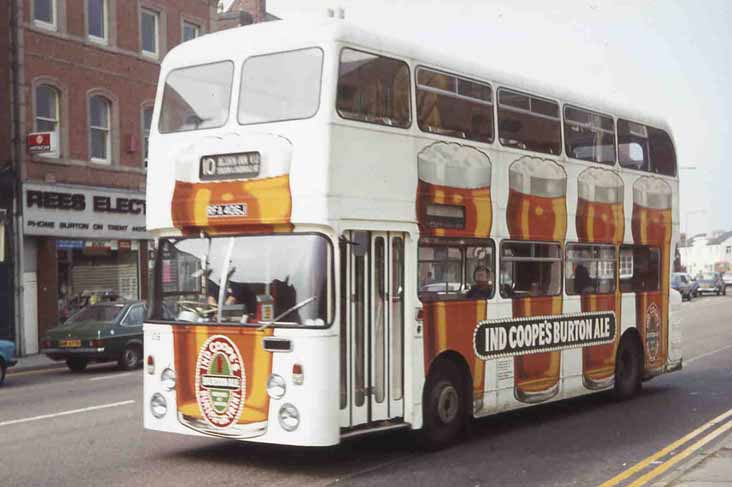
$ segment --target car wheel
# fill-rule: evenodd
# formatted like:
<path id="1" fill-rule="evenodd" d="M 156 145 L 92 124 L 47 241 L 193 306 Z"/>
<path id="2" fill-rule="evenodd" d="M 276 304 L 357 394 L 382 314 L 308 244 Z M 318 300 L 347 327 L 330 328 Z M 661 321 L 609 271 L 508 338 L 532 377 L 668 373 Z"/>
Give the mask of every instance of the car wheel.
<path id="1" fill-rule="evenodd" d="M 80 358 L 70 358 L 66 360 L 67 367 L 73 372 L 79 372 L 84 371 L 88 364 L 88 360 L 84 358 Z"/>
<path id="2" fill-rule="evenodd" d="M 128 345 L 123 352 L 118 361 L 119 367 L 123 370 L 131 370 L 135 369 L 141 365 L 142 361 L 141 352 L 138 346 L 132 345 Z"/>
<path id="3" fill-rule="evenodd" d="M 642 350 L 636 338 L 632 335 L 627 335 L 622 339 L 617 351 L 615 367 L 614 396 L 616 400 L 625 400 L 634 396 L 641 389 L 642 373 Z"/>
<path id="4" fill-rule="evenodd" d="M 424 426 L 421 434 L 422 446 L 430 450 L 437 450 L 447 446 L 457 439 L 466 422 L 465 395 L 458 371 L 452 363 L 445 361 L 436 365 L 436 367 L 429 375 L 425 387 L 423 407 Z"/>

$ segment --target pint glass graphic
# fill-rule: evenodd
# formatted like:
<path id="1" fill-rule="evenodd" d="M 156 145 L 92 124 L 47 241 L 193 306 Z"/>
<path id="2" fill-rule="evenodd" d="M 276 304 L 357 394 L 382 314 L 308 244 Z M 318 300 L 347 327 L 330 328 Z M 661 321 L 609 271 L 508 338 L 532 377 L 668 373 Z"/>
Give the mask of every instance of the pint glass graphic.
<path id="1" fill-rule="evenodd" d="M 492 221 L 491 184 L 491 161 L 486 154 L 474 148 L 454 143 L 437 142 L 423 149 L 418 156 L 418 165 L 419 177 L 417 193 L 417 217 L 422 235 L 445 236 L 488 237 L 491 229 Z"/>
<path id="2" fill-rule="evenodd" d="M 454 143 L 437 142 L 425 148 L 418 155 L 419 176 L 416 209 L 421 235 L 433 237 L 488 237 L 492 227 L 491 173 L 491 161 L 486 154 L 474 148 Z M 473 381 L 474 412 L 481 410 L 484 387 L 484 361 L 475 356 L 473 349 L 473 331 L 478 322 L 487 318 L 487 300 L 438 301 L 424 302 L 425 352 L 425 371 L 436 356 L 445 350 L 455 350 L 468 359 Z"/>
<path id="3" fill-rule="evenodd" d="M 176 374 L 176 399 L 178 420 L 182 424 L 201 433 L 231 438 L 251 438 L 266 433 L 269 405 L 269 398 L 266 392 L 266 383 L 272 369 L 272 354 L 263 350 L 262 341 L 264 337 L 272 334 L 271 330 L 258 331 L 253 329 L 192 325 L 173 327 L 174 353 L 174 363 Z"/>
<path id="4" fill-rule="evenodd" d="M 171 209 L 173 225 L 187 233 L 193 233 L 202 228 L 220 228 L 226 231 L 236 231 L 240 233 L 265 232 L 286 232 L 292 229 L 290 222 L 292 203 L 289 182 L 289 162 L 265 160 L 255 167 L 257 171 L 245 176 L 237 175 L 238 165 L 233 159 L 228 167 L 226 160 L 218 161 L 213 157 L 202 157 L 200 161 L 196 159 L 184 158 L 176 163 L 176 178 Z M 215 172 L 221 171 L 224 175 L 212 177 L 219 180 L 202 180 L 199 176 L 199 165 L 205 165 Z M 227 176 L 227 171 L 233 171 L 233 175 Z"/>
<path id="5" fill-rule="evenodd" d="M 511 164 L 509 168 L 509 193 L 506 216 L 510 239 L 553 241 L 563 244 L 566 236 L 567 221 L 566 198 L 566 173 L 562 167 L 554 161 L 525 156 Z M 514 394 L 517 400 L 528 403 L 545 401 L 558 393 L 561 367 L 561 352 L 545 352 L 514 357 Z M 513 317 L 523 317 L 562 314 L 562 295 L 559 296 L 533 296 L 513 298 Z"/>
<path id="6" fill-rule="evenodd" d="M 578 175 L 578 196 L 576 216 L 576 229 L 579 242 L 613 244 L 616 254 L 624 237 L 624 186 L 622 178 L 610 170 L 597 168 L 588 168 Z M 583 382 L 586 388 L 596 390 L 612 386 L 614 381 L 614 367 L 616 347 L 619 340 L 618 332 L 614 343 L 584 347 L 582 351 L 583 367 Z M 614 311 L 618 321 L 620 316 L 620 305 L 621 293 L 618 285 L 613 294 L 582 294 L 581 299 L 581 312 L 600 311 Z"/>
<path id="7" fill-rule="evenodd" d="M 658 290 L 640 291 L 636 293 L 636 317 L 646 353 L 645 360 L 645 367 L 648 372 L 662 371 L 665 365 L 668 349 L 668 315 L 670 276 L 670 245 L 672 234 L 672 191 L 670 185 L 659 177 L 645 176 L 637 179 L 633 186 L 633 199 L 632 230 L 634 242 L 638 245 L 656 246 L 660 251 L 660 284 Z"/>

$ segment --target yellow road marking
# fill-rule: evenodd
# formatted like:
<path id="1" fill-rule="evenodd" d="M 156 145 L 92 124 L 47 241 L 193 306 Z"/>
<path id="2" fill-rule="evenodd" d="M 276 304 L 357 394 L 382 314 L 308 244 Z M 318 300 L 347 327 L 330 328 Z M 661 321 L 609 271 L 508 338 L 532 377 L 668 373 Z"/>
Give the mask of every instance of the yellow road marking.
<path id="1" fill-rule="evenodd" d="M 706 423 L 679 439 L 628 469 L 600 485 L 599 487 L 610 487 L 615 486 L 642 470 L 655 461 L 667 455 L 711 427 L 723 422 L 732 416 L 732 409 L 731 409 Z M 732 422 L 725 426 L 730 427 Z"/>
<path id="2" fill-rule="evenodd" d="M 702 438 L 679 454 L 673 457 L 666 462 L 660 465 L 651 471 L 643 475 L 627 487 L 638 487 L 646 484 L 646 483 L 660 475 L 677 463 L 686 458 L 714 439 L 732 428 L 732 421 L 730 421 Z"/>

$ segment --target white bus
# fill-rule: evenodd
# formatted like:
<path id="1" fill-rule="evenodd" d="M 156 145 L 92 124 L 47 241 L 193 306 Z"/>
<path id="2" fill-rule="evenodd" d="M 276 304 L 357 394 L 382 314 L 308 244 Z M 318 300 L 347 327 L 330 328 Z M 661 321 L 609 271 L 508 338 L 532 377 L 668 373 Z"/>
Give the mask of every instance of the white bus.
<path id="1" fill-rule="evenodd" d="M 272 22 L 207 35 L 174 48 L 163 61 L 150 138 L 147 225 L 157 242 L 151 313 L 145 325 L 144 425 L 151 430 L 291 445 L 327 446 L 356 435 L 389 429 L 421 430 L 426 445 L 441 447 L 455 439 L 471 418 L 610 389 L 623 399 L 639 390 L 642 380 L 682 367 L 677 294 L 669 289 L 672 251 L 678 240 L 678 184 L 676 158 L 669 127 L 662 121 L 532 84 L 481 65 L 467 65 L 363 31 L 337 19 L 313 23 Z"/>

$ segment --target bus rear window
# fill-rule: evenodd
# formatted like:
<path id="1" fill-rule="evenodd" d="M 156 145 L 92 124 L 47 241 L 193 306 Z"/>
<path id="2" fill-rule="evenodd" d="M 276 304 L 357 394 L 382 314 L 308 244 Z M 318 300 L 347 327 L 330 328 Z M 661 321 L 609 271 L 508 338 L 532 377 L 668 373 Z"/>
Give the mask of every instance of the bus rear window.
<path id="1" fill-rule="evenodd" d="M 618 119 L 618 153 L 621 166 L 628 168 L 641 170 L 663 175 L 676 176 L 676 154 L 670 137 L 665 131 L 641 124 L 620 119 Z"/>
<path id="2" fill-rule="evenodd" d="M 337 111 L 342 118 L 404 128 L 410 126 L 410 106 L 409 67 L 405 62 L 349 49 L 343 49 L 340 61 L 337 95 Z"/>
<path id="3" fill-rule="evenodd" d="M 323 53 L 320 48 L 310 48 L 295 51 L 283 52 L 252 57 L 246 60 L 243 67 L 238 116 L 239 124 L 249 124 L 310 118 L 317 112 L 319 106 Z"/>
<path id="4" fill-rule="evenodd" d="M 159 127 L 160 133 L 169 133 L 214 128 L 223 126 L 228 118 L 233 71 L 233 63 L 229 61 L 177 69 L 168 74 L 165 85 Z"/>

